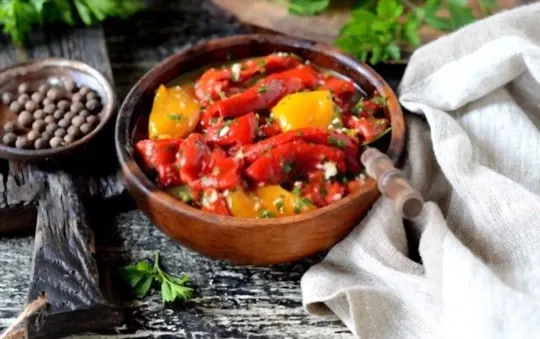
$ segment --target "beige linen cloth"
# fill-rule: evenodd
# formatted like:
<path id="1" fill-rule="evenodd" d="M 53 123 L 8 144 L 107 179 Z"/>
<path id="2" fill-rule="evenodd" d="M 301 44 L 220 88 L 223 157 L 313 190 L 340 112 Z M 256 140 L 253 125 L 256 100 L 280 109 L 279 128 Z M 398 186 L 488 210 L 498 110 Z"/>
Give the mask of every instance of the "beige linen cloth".
<path id="1" fill-rule="evenodd" d="M 423 214 L 408 227 L 417 241 L 422 264 L 410 259 L 404 223 L 394 212 L 390 201 L 385 198 L 379 199 L 367 216 L 348 237 L 335 246 L 323 261 L 306 272 L 301 281 L 304 305 L 310 314 L 321 315 L 335 313 L 358 338 L 476 338 L 540 338 L 540 3 L 534 3 L 485 19 L 421 48 L 413 55 L 401 85 L 399 98 L 403 106 L 415 113 L 408 116 L 407 166 L 405 172 L 427 200 Z"/>

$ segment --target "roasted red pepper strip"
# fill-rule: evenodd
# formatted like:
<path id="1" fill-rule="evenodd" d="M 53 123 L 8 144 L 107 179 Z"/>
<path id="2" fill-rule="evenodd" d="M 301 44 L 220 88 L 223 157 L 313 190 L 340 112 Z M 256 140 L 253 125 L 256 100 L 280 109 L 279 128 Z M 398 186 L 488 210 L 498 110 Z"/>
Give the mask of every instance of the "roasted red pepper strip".
<path id="1" fill-rule="evenodd" d="M 265 138 L 267 138 L 275 136 L 281 133 L 282 133 L 281 127 L 277 121 L 268 119 L 269 118 L 261 117 L 260 119 L 259 136 Z"/>
<path id="2" fill-rule="evenodd" d="M 178 168 L 173 162 L 169 164 L 165 164 L 159 165 L 156 169 L 158 176 L 158 185 L 163 188 L 176 185 L 180 185 L 183 183 L 180 177 L 180 174 Z"/>
<path id="3" fill-rule="evenodd" d="M 135 147 L 139 155 L 141 156 L 146 167 L 153 169 L 157 169 L 161 165 L 173 164 L 176 160 L 176 156 L 183 139 L 164 139 L 162 140 L 142 140 L 136 143 Z"/>
<path id="4" fill-rule="evenodd" d="M 231 118 L 240 116 L 247 113 L 271 108 L 282 98 L 287 95 L 305 89 L 310 89 L 314 87 L 318 80 L 318 74 L 311 66 L 301 65 L 290 70 L 274 74 L 269 76 L 243 92 L 219 101 L 207 108 L 200 123 L 204 126 L 209 126 L 213 118 Z"/>
<path id="5" fill-rule="evenodd" d="M 206 138 L 208 142 L 215 145 L 224 146 L 252 144 L 256 136 L 258 126 L 258 122 L 255 113 L 250 113 L 228 122 L 224 122 L 211 126 L 206 129 Z"/>
<path id="6" fill-rule="evenodd" d="M 341 150 L 331 147 L 323 145 L 310 144 L 303 142 L 293 142 L 277 146 L 251 164 L 246 170 L 246 175 L 256 182 L 262 182 L 268 184 L 280 184 L 290 179 L 293 174 L 298 174 L 307 173 L 317 168 L 323 161 L 330 161 L 335 163 L 339 172 L 345 172 L 346 168 L 344 161 L 345 155 Z"/>
<path id="7" fill-rule="evenodd" d="M 259 74 L 267 74 L 291 68 L 296 66 L 301 62 L 298 58 L 292 55 L 286 54 L 272 54 L 262 58 L 250 59 L 238 64 L 239 66 L 235 66 L 228 68 L 222 68 L 220 69 L 212 68 L 203 73 L 195 85 L 195 93 L 198 99 L 203 103 L 209 102 L 215 100 L 219 100 L 223 94 L 228 95 L 235 91 L 238 85 L 242 84 Z M 238 67 L 238 69 L 233 68 Z"/>
<path id="8" fill-rule="evenodd" d="M 227 154 L 221 148 L 217 148 L 212 152 L 210 164 L 206 170 L 207 171 L 202 172 L 200 179 L 194 181 L 188 184 L 192 187 L 200 190 L 209 188 L 213 188 L 221 190 L 232 189 L 237 188 L 241 183 L 241 162 L 237 160 L 227 157 Z"/>
<path id="9" fill-rule="evenodd" d="M 358 159 L 359 143 L 354 139 L 346 135 L 317 128 L 303 128 L 297 130 L 283 133 L 258 142 L 255 144 L 244 146 L 242 149 L 242 153 L 247 163 L 251 163 L 261 156 L 269 150 L 277 146 L 297 140 L 303 140 L 308 142 L 340 148 L 345 152 L 348 165 L 352 171 L 357 171 L 360 167 L 358 163 Z"/>
<path id="10" fill-rule="evenodd" d="M 323 207 L 341 199 L 346 193 L 345 187 L 338 182 L 325 180 L 323 171 L 316 171 L 309 174 L 309 179 L 307 184 L 302 189 L 302 194 L 307 198 L 312 200 L 317 207 Z"/>
<path id="11" fill-rule="evenodd" d="M 363 137 L 365 142 L 370 142 L 376 138 L 388 128 L 389 124 L 388 119 L 378 119 L 370 117 L 366 118 L 363 117 L 361 118 L 352 117 L 344 121 L 345 125 L 349 128 L 357 130 L 362 137 Z"/>
<path id="12" fill-rule="evenodd" d="M 211 150 L 206 144 L 202 135 L 197 133 L 193 133 L 188 136 L 180 146 L 178 157 L 178 166 L 180 169 L 180 176 L 183 181 L 191 186 L 191 183 L 199 179 L 200 173 L 206 172 L 210 166 L 211 160 Z"/>
<path id="13" fill-rule="evenodd" d="M 227 205 L 226 201 L 222 195 L 218 193 L 215 189 L 206 189 L 203 193 L 201 200 L 201 210 L 220 215 L 231 215 Z"/>
<path id="14" fill-rule="evenodd" d="M 343 111 L 347 111 L 351 108 L 352 104 L 351 100 L 352 100 L 354 95 L 357 91 L 354 85 L 350 80 L 338 78 L 333 76 L 331 76 L 326 79 L 320 89 L 327 89 L 332 93 L 332 97 L 334 101 Z"/>

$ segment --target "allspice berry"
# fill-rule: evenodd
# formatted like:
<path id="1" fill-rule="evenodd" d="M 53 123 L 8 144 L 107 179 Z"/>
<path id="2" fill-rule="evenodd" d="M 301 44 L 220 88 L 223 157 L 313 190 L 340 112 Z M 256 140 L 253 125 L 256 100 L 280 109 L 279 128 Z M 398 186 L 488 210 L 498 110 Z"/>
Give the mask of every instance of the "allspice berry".
<path id="1" fill-rule="evenodd" d="M 81 96 L 85 97 L 91 90 L 88 87 L 84 86 L 82 87 L 81 87 L 78 93 L 82 95 Z"/>
<path id="2" fill-rule="evenodd" d="M 13 101 L 10 105 L 9 107 L 10 111 L 11 111 L 16 114 L 20 113 L 22 111 L 23 107 L 18 101 Z"/>
<path id="3" fill-rule="evenodd" d="M 9 146 L 13 146 L 15 143 L 17 139 L 17 137 L 14 133 L 10 132 L 3 135 L 2 141 L 3 143 Z"/>
<path id="4" fill-rule="evenodd" d="M 24 106 L 26 111 L 32 113 L 38 108 L 38 104 L 35 102 L 30 100 L 26 102 Z"/>
<path id="5" fill-rule="evenodd" d="M 63 111 L 67 111 L 68 110 L 70 106 L 70 102 L 66 100 L 60 100 L 57 104 L 57 108 L 63 110 Z"/>
<path id="6" fill-rule="evenodd" d="M 58 128 L 57 124 L 53 122 L 53 123 L 48 124 L 45 129 L 46 132 L 53 134 L 56 130 Z"/>
<path id="7" fill-rule="evenodd" d="M 46 126 L 46 122 L 44 120 L 40 119 L 37 120 L 36 119 L 32 125 L 32 129 L 37 131 L 40 132 L 44 130 Z"/>
<path id="8" fill-rule="evenodd" d="M 54 119 L 59 120 L 63 118 L 65 113 L 60 110 L 56 110 L 53 114 Z"/>
<path id="9" fill-rule="evenodd" d="M 38 92 L 44 96 L 46 94 L 50 87 L 48 84 L 43 84 L 39 86 L 38 91 Z"/>
<path id="10" fill-rule="evenodd" d="M 39 92 L 34 92 L 31 96 L 31 100 L 36 103 L 39 104 L 41 103 L 44 98 L 43 94 L 42 94 Z"/>
<path id="11" fill-rule="evenodd" d="M 35 140 L 34 144 L 34 148 L 40 150 L 38 149 L 43 149 L 48 147 L 48 140 L 44 140 L 43 138 L 39 138 Z"/>
<path id="12" fill-rule="evenodd" d="M 45 113 L 40 109 L 38 109 L 34 111 L 33 115 L 34 119 L 43 119 L 45 117 Z"/>
<path id="13" fill-rule="evenodd" d="M 62 143 L 62 138 L 57 136 L 54 137 L 49 140 L 49 144 L 51 148 L 55 148 L 61 145 Z"/>
<path id="14" fill-rule="evenodd" d="M 73 102 L 70 107 L 70 110 L 73 112 L 78 114 L 84 107 L 84 105 L 80 102 Z"/>
<path id="15" fill-rule="evenodd" d="M 57 88 L 52 88 L 47 91 L 47 98 L 51 100 L 55 101 L 61 98 L 62 94 L 60 90 Z"/>
<path id="16" fill-rule="evenodd" d="M 41 139 L 42 139 L 47 142 L 54 136 L 50 133 L 45 131 L 41 135 Z"/>
<path id="17" fill-rule="evenodd" d="M 43 109 L 43 111 L 47 114 L 53 114 L 55 112 L 56 108 L 54 104 L 47 104 Z"/>
<path id="18" fill-rule="evenodd" d="M 32 114 L 27 111 L 23 111 L 18 117 L 18 122 L 20 126 L 26 127 L 32 124 L 33 120 L 33 118 Z"/>
<path id="19" fill-rule="evenodd" d="M 93 99 L 86 103 L 86 108 L 90 111 L 94 111 L 98 109 L 99 107 L 99 102 L 97 100 Z"/>
<path id="20" fill-rule="evenodd" d="M 61 137 L 65 136 L 67 132 L 66 131 L 64 128 L 59 128 L 54 132 L 54 136 L 57 137 Z"/>
<path id="21" fill-rule="evenodd" d="M 72 102 L 80 102 L 82 101 L 84 97 L 79 93 L 74 93 L 76 94 L 73 94 L 71 98 Z"/>
<path id="22" fill-rule="evenodd" d="M 76 90 L 76 85 L 74 81 L 70 79 L 67 79 L 63 81 L 64 89 L 69 93 L 75 92 L 73 91 Z"/>
<path id="23" fill-rule="evenodd" d="M 79 136 L 81 132 L 79 128 L 75 126 L 71 125 L 67 130 L 67 134 L 73 136 L 75 138 Z"/>
<path id="24" fill-rule="evenodd" d="M 80 127 L 85 121 L 86 120 L 82 117 L 80 116 L 76 116 L 72 119 L 71 124 L 76 127 Z"/>
<path id="25" fill-rule="evenodd" d="M 26 137 L 28 141 L 32 143 L 37 139 L 38 139 L 40 135 L 38 131 L 32 130 L 33 131 L 28 132 Z"/>
<path id="26" fill-rule="evenodd" d="M 13 121 L 9 121 L 5 123 L 3 128 L 5 132 L 14 132 L 16 130 L 16 126 L 14 122 Z"/>
<path id="27" fill-rule="evenodd" d="M 18 89 L 18 93 L 21 94 L 28 93 L 28 92 L 30 88 L 29 84 L 25 82 L 19 84 Z"/>
<path id="28" fill-rule="evenodd" d="M 45 115 L 44 122 L 47 124 L 55 123 L 56 120 L 55 119 L 52 115 L 47 115 L 46 117 Z"/>
<path id="29" fill-rule="evenodd" d="M 72 135 L 68 134 L 66 135 L 65 135 L 63 139 L 66 144 L 68 144 L 72 143 L 75 139 L 76 138 Z"/>
<path id="30" fill-rule="evenodd" d="M 15 147 L 20 149 L 24 149 L 28 147 L 28 142 L 27 138 L 23 136 L 18 136 L 15 143 Z"/>
<path id="31" fill-rule="evenodd" d="M 18 102 L 22 105 L 24 105 L 29 99 L 30 101 L 30 98 L 28 94 L 24 93 L 25 94 L 21 94 L 17 99 L 17 103 Z"/>
<path id="32" fill-rule="evenodd" d="M 58 122 L 58 126 L 61 128 L 66 128 L 70 125 L 70 121 L 64 118 L 62 119 Z"/>
<path id="33" fill-rule="evenodd" d="M 2 103 L 5 105 L 9 105 L 14 99 L 14 95 L 8 92 L 7 92 L 2 94 Z"/>
<path id="34" fill-rule="evenodd" d="M 89 123 L 84 123 L 84 124 L 80 126 L 80 130 L 83 135 L 85 135 L 91 132 L 92 130 L 93 129 L 91 124 Z"/>

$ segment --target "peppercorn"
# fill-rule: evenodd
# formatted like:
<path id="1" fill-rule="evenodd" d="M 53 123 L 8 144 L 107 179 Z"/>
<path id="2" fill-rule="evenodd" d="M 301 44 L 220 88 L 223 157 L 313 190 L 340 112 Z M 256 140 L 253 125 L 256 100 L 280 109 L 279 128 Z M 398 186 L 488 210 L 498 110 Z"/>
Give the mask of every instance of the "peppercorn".
<path id="1" fill-rule="evenodd" d="M 28 141 L 25 136 L 20 136 L 16 138 L 15 146 L 16 148 L 23 149 L 28 147 Z"/>
<path id="2" fill-rule="evenodd" d="M 53 122 L 53 123 L 48 124 L 45 129 L 46 132 L 53 134 L 56 130 L 58 128 L 57 124 Z"/>
<path id="3" fill-rule="evenodd" d="M 55 123 L 56 120 L 55 119 L 52 115 L 48 115 L 44 117 L 44 122 L 47 124 Z"/>
<path id="4" fill-rule="evenodd" d="M 32 129 L 37 131 L 40 132 L 46 127 L 46 122 L 44 120 L 40 119 L 37 120 L 36 119 L 32 125 Z"/>
<path id="5" fill-rule="evenodd" d="M 54 136 L 58 137 L 62 137 L 66 135 L 66 130 L 63 128 L 59 128 L 54 132 Z"/>
<path id="6" fill-rule="evenodd" d="M 80 102 L 73 102 L 70 107 L 70 111 L 71 111 L 77 114 L 84 108 L 84 105 Z"/>
<path id="7" fill-rule="evenodd" d="M 84 86 L 82 87 L 81 87 L 78 93 L 82 95 L 81 96 L 85 97 L 90 91 L 90 89 L 88 87 Z"/>
<path id="8" fill-rule="evenodd" d="M 67 79 L 63 81 L 64 88 L 68 93 L 72 93 L 73 91 L 77 89 L 76 85 L 74 81 L 70 79 Z"/>
<path id="9" fill-rule="evenodd" d="M 69 135 L 65 135 L 63 139 L 66 144 L 68 144 L 72 143 L 75 139 L 76 138 L 72 135 L 68 134 Z"/>
<path id="10" fill-rule="evenodd" d="M 86 104 L 86 108 L 90 111 L 94 111 L 98 109 L 99 107 L 99 102 L 96 100 L 95 99 L 88 101 Z"/>
<path id="11" fill-rule="evenodd" d="M 24 112 L 21 112 L 17 119 L 20 126 L 26 127 L 32 124 L 33 120 L 33 118 L 32 114 L 26 111 L 22 111 Z"/>
<path id="12" fill-rule="evenodd" d="M 42 94 L 38 92 L 34 92 L 33 94 L 32 92 L 31 99 L 32 101 L 38 104 L 40 104 L 44 98 Z"/>
<path id="13" fill-rule="evenodd" d="M 26 111 L 32 113 L 38 108 L 38 104 L 35 102 L 30 100 L 26 102 L 24 106 Z"/>
<path id="14" fill-rule="evenodd" d="M 48 84 L 41 84 L 38 89 L 38 92 L 44 96 L 46 94 L 50 87 Z"/>
<path id="15" fill-rule="evenodd" d="M 85 135 L 91 132 L 93 129 L 92 125 L 89 123 L 85 123 L 80 126 L 80 130 L 83 135 Z"/>
<path id="16" fill-rule="evenodd" d="M 70 121 L 64 118 L 62 119 L 58 122 L 58 126 L 61 128 L 66 128 L 70 125 Z"/>
<path id="17" fill-rule="evenodd" d="M 76 93 L 72 95 L 71 100 L 73 102 L 80 102 L 82 101 L 84 97 L 79 93 Z"/>
<path id="18" fill-rule="evenodd" d="M 3 143 L 9 146 L 12 146 L 16 141 L 17 137 L 14 133 L 10 132 L 4 135 L 2 139 Z"/>
<path id="19" fill-rule="evenodd" d="M 31 130 L 33 131 L 28 132 L 26 136 L 27 140 L 30 142 L 34 142 L 40 135 L 38 131 L 34 130 Z"/>
<path id="20" fill-rule="evenodd" d="M 13 100 L 14 98 L 12 93 L 7 92 L 2 94 L 2 103 L 5 105 L 9 105 Z"/>
<path id="21" fill-rule="evenodd" d="M 18 93 L 20 94 L 24 94 L 28 92 L 30 88 L 29 84 L 25 82 L 22 82 L 18 87 Z"/>
<path id="22" fill-rule="evenodd" d="M 21 94 L 17 99 L 17 103 L 18 102 L 22 105 L 24 105 L 30 98 L 28 94 L 24 93 L 25 94 Z"/>
<path id="23" fill-rule="evenodd" d="M 40 150 L 38 149 L 43 149 L 48 147 L 48 142 L 42 138 L 39 138 L 35 140 L 34 144 L 34 148 Z"/>
<path id="24" fill-rule="evenodd" d="M 56 110 L 53 114 L 54 119 L 58 120 L 62 119 L 62 116 L 63 118 L 65 113 L 60 110 Z"/>
<path id="25" fill-rule="evenodd" d="M 14 122 L 12 121 L 7 121 L 4 125 L 4 127 L 3 128 L 5 132 L 14 132 L 16 128 L 16 126 Z"/>
<path id="26" fill-rule="evenodd" d="M 63 111 L 67 111 L 69 109 L 70 105 L 69 101 L 65 100 L 60 100 L 57 104 L 57 108 L 63 110 Z"/>
<path id="27" fill-rule="evenodd" d="M 53 114 L 55 112 L 56 108 L 54 104 L 48 104 L 44 106 L 43 111 L 47 114 Z"/>
<path id="28" fill-rule="evenodd" d="M 41 134 L 41 139 L 43 139 L 43 140 L 48 142 L 52 137 L 52 134 L 46 131 Z"/>
<path id="29" fill-rule="evenodd" d="M 63 138 L 56 136 L 51 139 L 50 138 L 49 145 L 52 147 L 50 148 L 55 148 L 61 145 L 62 143 L 62 139 Z"/>
<path id="30" fill-rule="evenodd" d="M 10 104 L 9 108 L 13 113 L 17 114 L 21 112 L 23 107 L 22 106 L 18 101 L 14 101 Z"/>

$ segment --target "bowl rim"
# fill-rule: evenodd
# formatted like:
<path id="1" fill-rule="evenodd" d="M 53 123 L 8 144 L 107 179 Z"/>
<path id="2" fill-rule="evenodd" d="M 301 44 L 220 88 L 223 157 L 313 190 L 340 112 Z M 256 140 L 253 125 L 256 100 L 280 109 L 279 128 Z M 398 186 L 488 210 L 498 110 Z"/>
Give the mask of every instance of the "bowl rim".
<path id="1" fill-rule="evenodd" d="M 10 160 L 32 161 L 52 158 L 70 153 L 81 147 L 86 145 L 105 128 L 113 117 L 117 102 L 116 94 L 109 80 L 100 72 L 97 69 L 86 63 L 81 61 L 58 57 L 40 57 L 15 64 L 1 69 L 0 72 L 0 77 L 9 76 L 9 73 L 38 73 L 47 67 L 54 67 L 71 69 L 77 72 L 84 73 L 95 79 L 102 90 L 106 93 L 107 103 L 102 109 L 103 117 L 97 126 L 91 132 L 79 139 L 67 145 L 55 148 L 40 149 L 20 149 L 8 146 L 0 143 L 0 157 Z"/>
<path id="2" fill-rule="evenodd" d="M 125 98 L 118 112 L 115 128 L 115 145 L 119 162 L 122 168 L 122 174 L 123 180 L 135 185 L 145 198 L 151 196 L 151 200 L 171 211 L 209 223 L 215 224 L 221 227 L 257 227 L 296 223 L 315 218 L 349 204 L 353 201 L 359 199 L 369 191 L 361 190 L 327 206 L 296 215 L 273 218 L 249 218 L 219 215 L 206 212 L 186 204 L 167 193 L 150 180 L 140 167 L 132 154 L 133 148 L 131 142 L 132 130 L 129 125 L 134 114 L 134 107 L 144 92 L 143 88 L 160 85 L 151 83 L 151 79 L 165 72 L 178 59 L 202 52 L 207 53 L 214 49 L 254 43 L 270 42 L 279 45 L 304 49 L 328 55 L 343 64 L 354 65 L 354 71 L 360 73 L 362 77 L 376 89 L 379 94 L 388 97 L 388 110 L 392 116 L 391 124 L 392 128 L 391 139 L 386 154 L 390 157 L 394 164 L 398 163 L 404 147 L 405 139 L 405 126 L 404 117 L 396 95 L 389 85 L 373 68 L 350 55 L 328 44 L 276 34 L 254 34 L 240 34 L 207 40 L 181 50 L 166 58 L 146 72 L 133 86 Z M 368 177 L 367 180 L 374 180 Z"/>

